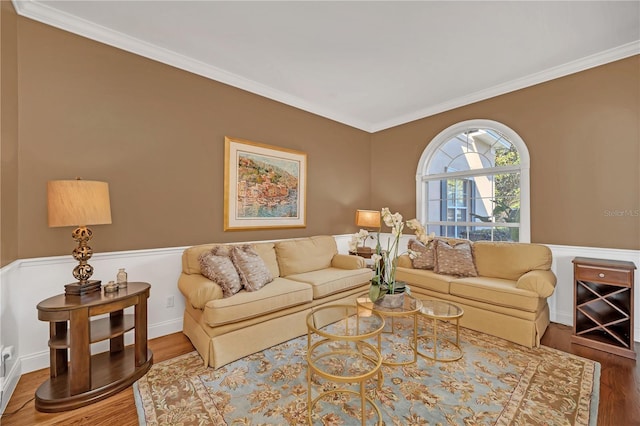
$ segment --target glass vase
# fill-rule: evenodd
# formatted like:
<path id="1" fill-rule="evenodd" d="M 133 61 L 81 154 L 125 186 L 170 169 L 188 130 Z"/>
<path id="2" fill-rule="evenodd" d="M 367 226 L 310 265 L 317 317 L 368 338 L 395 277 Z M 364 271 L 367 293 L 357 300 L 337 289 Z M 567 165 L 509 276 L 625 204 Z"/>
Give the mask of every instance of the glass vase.
<path id="1" fill-rule="evenodd" d="M 117 276 L 117 280 L 118 288 L 122 288 L 127 287 L 127 273 L 124 268 L 120 268 L 118 271 Z"/>

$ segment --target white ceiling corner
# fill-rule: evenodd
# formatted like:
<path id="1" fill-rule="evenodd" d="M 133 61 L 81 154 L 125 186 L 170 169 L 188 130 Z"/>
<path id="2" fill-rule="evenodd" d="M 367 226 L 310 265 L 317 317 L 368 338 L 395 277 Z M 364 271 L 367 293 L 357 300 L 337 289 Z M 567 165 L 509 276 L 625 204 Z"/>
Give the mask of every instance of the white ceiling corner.
<path id="1" fill-rule="evenodd" d="M 327 2 L 323 1 L 276 2 L 266 1 L 170 1 L 164 0 L 120 1 L 12 0 L 19 15 L 302 109 L 371 133 L 640 53 L 640 1 L 549 1 L 545 2 L 441 1 L 410 2 L 370 1 Z"/>

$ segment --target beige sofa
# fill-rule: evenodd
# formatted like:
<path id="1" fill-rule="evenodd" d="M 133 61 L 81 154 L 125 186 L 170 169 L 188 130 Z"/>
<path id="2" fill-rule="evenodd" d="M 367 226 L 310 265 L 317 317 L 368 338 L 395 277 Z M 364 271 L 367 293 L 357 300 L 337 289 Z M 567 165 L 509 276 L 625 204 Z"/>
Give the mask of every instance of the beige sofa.
<path id="1" fill-rule="evenodd" d="M 549 310 L 547 298 L 552 295 L 556 284 L 556 277 L 550 269 L 552 262 L 552 254 L 548 247 L 536 244 L 497 242 L 474 242 L 472 246 L 473 258 L 478 276 L 461 278 L 437 274 L 433 270 L 415 269 L 410 258 L 406 254 L 399 258 L 396 279 L 409 283 L 412 295 L 421 299 L 433 298 L 454 302 L 465 310 L 460 322 L 461 326 L 496 336 L 529 347 L 537 346 L 549 323 Z"/>
<path id="2" fill-rule="evenodd" d="M 186 299 L 183 330 L 203 358 L 206 365 L 218 368 L 230 362 L 307 333 L 306 316 L 312 308 L 329 303 L 355 303 L 356 297 L 367 291 L 372 274 L 361 257 L 338 254 L 335 239 L 329 235 L 251 244 L 275 279 L 259 290 L 251 292 L 243 290 L 224 299 L 221 287 L 201 274 L 199 256 L 219 244 L 210 244 L 195 246 L 185 250 L 182 257 L 182 271 L 177 286 Z"/>

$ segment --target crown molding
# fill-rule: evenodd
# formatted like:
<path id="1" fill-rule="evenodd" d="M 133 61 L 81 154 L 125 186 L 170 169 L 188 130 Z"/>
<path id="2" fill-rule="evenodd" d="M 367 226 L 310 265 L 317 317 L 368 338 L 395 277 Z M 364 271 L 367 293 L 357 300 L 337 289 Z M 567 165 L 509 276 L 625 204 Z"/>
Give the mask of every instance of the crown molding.
<path id="1" fill-rule="evenodd" d="M 373 133 L 450 110 L 528 87 L 562 77 L 632 56 L 640 54 L 640 39 L 633 42 L 592 55 L 521 78 L 498 85 L 424 109 L 373 125 L 371 132 Z"/>
<path id="2" fill-rule="evenodd" d="M 521 78 L 407 114 L 377 123 L 371 123 L 337 113 L 325 107 L 312 103 L 300 98 L 175 52 L 66 13 L 34 0 L 12 0 L 14 7 L 19 15 L 159 62 L 229 85 L 335 121 L 369 133 L 373 133 L 493 97 L 511 92 L 631 56 L 640 54 L 640 40 L 636 41 L 558 66 Z"/>
<path id="3" fill-rule="evenodd" d="M 332 120 L 370 133 L 372 127 L 370 123 L 340 114 L 326 108 L 273 88 L 194 59 L 173 51 L 91 22 L 38 2 L 34 0 L 12 0 L 15 8 L 19 15 L 90 39 L 114 47 L 226 84 L 264 97 Z"/>

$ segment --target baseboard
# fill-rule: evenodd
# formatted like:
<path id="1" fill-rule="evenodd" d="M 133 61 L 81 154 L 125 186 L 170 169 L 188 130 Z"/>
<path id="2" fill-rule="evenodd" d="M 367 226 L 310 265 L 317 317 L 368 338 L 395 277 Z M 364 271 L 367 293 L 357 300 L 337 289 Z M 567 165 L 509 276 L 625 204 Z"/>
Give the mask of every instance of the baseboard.
<path id="1" fill-rule="evenodd" d="M 5 376 L 4 381 L 0 390 L 2 397 L 0 401 L 0 414 L 3 414 L 10 399 L 16 387 L 21 375 L 21 364 L 19 359 L 13 365 L 6 377 Z"/>

